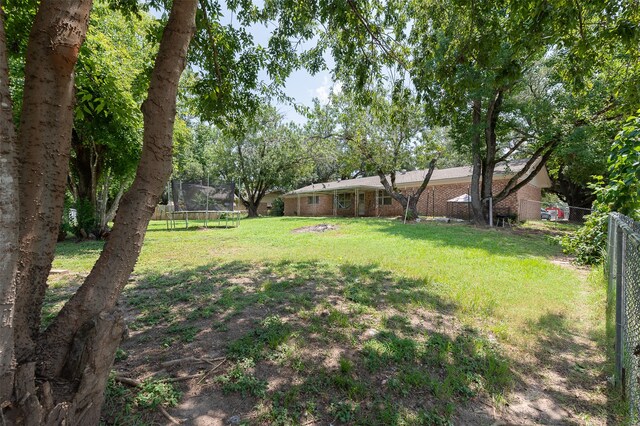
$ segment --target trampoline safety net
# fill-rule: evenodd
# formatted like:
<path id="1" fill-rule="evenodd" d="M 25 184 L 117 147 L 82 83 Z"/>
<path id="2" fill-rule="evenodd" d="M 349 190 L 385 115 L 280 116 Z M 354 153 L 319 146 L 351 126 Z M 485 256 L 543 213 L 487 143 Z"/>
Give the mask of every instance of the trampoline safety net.
<path id="1" fill-rule="evenodd" d="M 171 180 L 171 197 L 174 207 L 174 211 L 234 211 L 234 197 L 235 187 L 233 183 L 209 183 L 208 185 L 206 180 L 202 181 L 193 181 Z"/>

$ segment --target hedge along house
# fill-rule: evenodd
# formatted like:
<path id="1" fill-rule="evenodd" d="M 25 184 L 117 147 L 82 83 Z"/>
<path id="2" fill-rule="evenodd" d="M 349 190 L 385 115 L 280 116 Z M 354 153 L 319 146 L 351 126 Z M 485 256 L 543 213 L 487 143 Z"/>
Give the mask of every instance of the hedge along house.
<path id="1" fill-rule="evenodd" d="M 325 216 L 378 217 L 399 216 L 404 214 L 402 206 L 385 192 L 378 176 L 311 184 L 283 195 L 285 205 L 284 214 L 288 216 Z M 429 216 L 446 216 L 452 214 L 449 201 L 469 193 L 472 171 L 470 166 L 459 167 L 435 170 L 417 205 L 419 214 Z M 494 215 L 515 216 L 520 220 L 540 219 L 541 189 L 551 187 L 551 182 L 544 166 L 538 174 L 525 185 L 494 206 Z M 507 165 L 502 163 L 496 166 L 493 181 L 493 193 L 496 194 L 503 189 L 511 177 L 523 168 L 526 161 L 518 161 Z M 410 192 L 420 186 L 428 170 L 416 170 L 396 174 L 396 186 L 403 193 Z"/>

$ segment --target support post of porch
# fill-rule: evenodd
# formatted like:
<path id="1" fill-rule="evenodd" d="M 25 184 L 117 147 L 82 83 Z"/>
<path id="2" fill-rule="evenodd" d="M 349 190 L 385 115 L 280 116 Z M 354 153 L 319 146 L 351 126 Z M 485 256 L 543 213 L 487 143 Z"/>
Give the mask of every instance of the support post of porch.
<path id="1" fill-rule="evenodd" d="M 358 197 L 359 193 L 357 187 L 355 190 L 355 199 L 353 204 L 354 208 L 354 217 L 358 217 L 358 202 L 359 204 Z"/>

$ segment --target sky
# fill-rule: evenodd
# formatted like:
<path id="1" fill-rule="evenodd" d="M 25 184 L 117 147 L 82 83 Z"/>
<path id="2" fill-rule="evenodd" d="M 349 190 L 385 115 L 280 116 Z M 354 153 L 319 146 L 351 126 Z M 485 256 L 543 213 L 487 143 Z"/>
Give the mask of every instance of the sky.
<path id="1" fill-rule="evenodd" d="M 328 103 L 329 96 L 335 85 L 335 91 L 340 91 L 341 84 L 335 84 L 329 71 L 334 65 L 334 61 L 330 54 L 324 53 L 324 59 L 328 69 L 320 71 L 314 75 L 303 69 L 294 71 L 285 82 L 284 91 L 287 96 L 293 99 L 297 103 L 306 106 L 311 106 L 314 98 L 318 98 L 322 104 Z M 278 110 L 284 115 L 286 120 L 293 121 L 299 124 L 306 122 L 306 118 L 298 113 L 292 105 L 284 104 L 276 104 Z M 271 30 L 267 27 L 263 25 L 253 25 L 250 30 L 256 44 L 267 45 Z M 301 43 L 301 49 L 309 48 L 313 46 L 314 40 L 306 43 Z M 269 78 L 263 70 L 259 75 L 265 81 Z"/>
<path id="2" fill-rule="evenodd" d="M 292 73 L 286 81 L 284 89 L 284 93 L 298 104 L 305 106 L 311 106 L 314 98 L 318 98 L 322 104 L 326 104 L 334 84 L 331 74 L 329 70 L 323 70 L 312 76 L 307 70 L 297 70 Z M 301 124 L 306 123 L 306 118 L 297 112 L 293 105 L 278 103 L 274 105 L 283 116 L 285 120 Z M 256 44 L 260 44 L 266 47 L 271 30 L 267 27 L 263 25 L 253 25 L 250 30 Z M 222 5 L 224 16 L 221 20 L 224 25 L 234 21 L 231 12 L 225 10 L 224 4 Z M 325 53 L 324 58 L 328 68 L 333 67 L 334 63 L 333 59 L 329 54 Z M 162 14 L 159 10 L 152 9 L 150 12 L 155 18 L 160 18 Z M 262 71 L 259 75 L 264 81 L 268 81 L 268 77 L 266 72 Z M 261 0 L 256 0 L 255 2 L 259 7 L 262 2 Z M 335 86 L 337 91 L 340 91 L 340 83 Z M 301 47 L 311 47 L 311 42 L 306 45 Z"/>

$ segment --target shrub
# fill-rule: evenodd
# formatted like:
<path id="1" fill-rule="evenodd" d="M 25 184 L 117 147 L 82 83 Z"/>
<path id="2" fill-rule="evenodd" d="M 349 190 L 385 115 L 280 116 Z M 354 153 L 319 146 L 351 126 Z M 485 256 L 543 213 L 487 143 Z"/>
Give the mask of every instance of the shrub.
<path id="1" fill-rule="evenodd" d="M 76 236 L 86 238 L 94 229 L 96 220 L 95 219 L 95 213 L 93 205 L 89 199 L 79 199 L 76 204 L 76 224 L 74 227 L 74 232 Z"/>
<path id="2" fill-rule="evenodd" d="M 587 216 L 584 225 L 574 233 L 562 237 L 561 242 L 564 252 L 572 255 L 576 257 L 576 261 L 580 264 L 591 265 L 598 263 L 603 257 L 606 251 L 608 220 L 608 212 L 601 210 L 595 210 L 591 215 Z"/>
<path id="3" fill-rule="evenodd" d="M 271 216 L 284 216 L 284 202 L 282 198 L 276 198 L 272 203 L 272 207 L 270 213 Z"/>
<path id="4" fill-rule="evenodd" d="M 640 117 L 630 117 L 616 137 L 608 162 L 608 180 L 597 176 L 597 183 L 592 186 L 598 198 L 594 204 L 595 211 L 588 216 L 584 226 L 571 235 L 562 238 L 561 242 L 565 252 L 576 256 L 578 263 L 585 264 L 594 264 L 599 262 L 604 256 L 606 248 L 608 217 L 609 212 L 618 212 L 626 215 L 636 220 L 640 220 Z"/>

